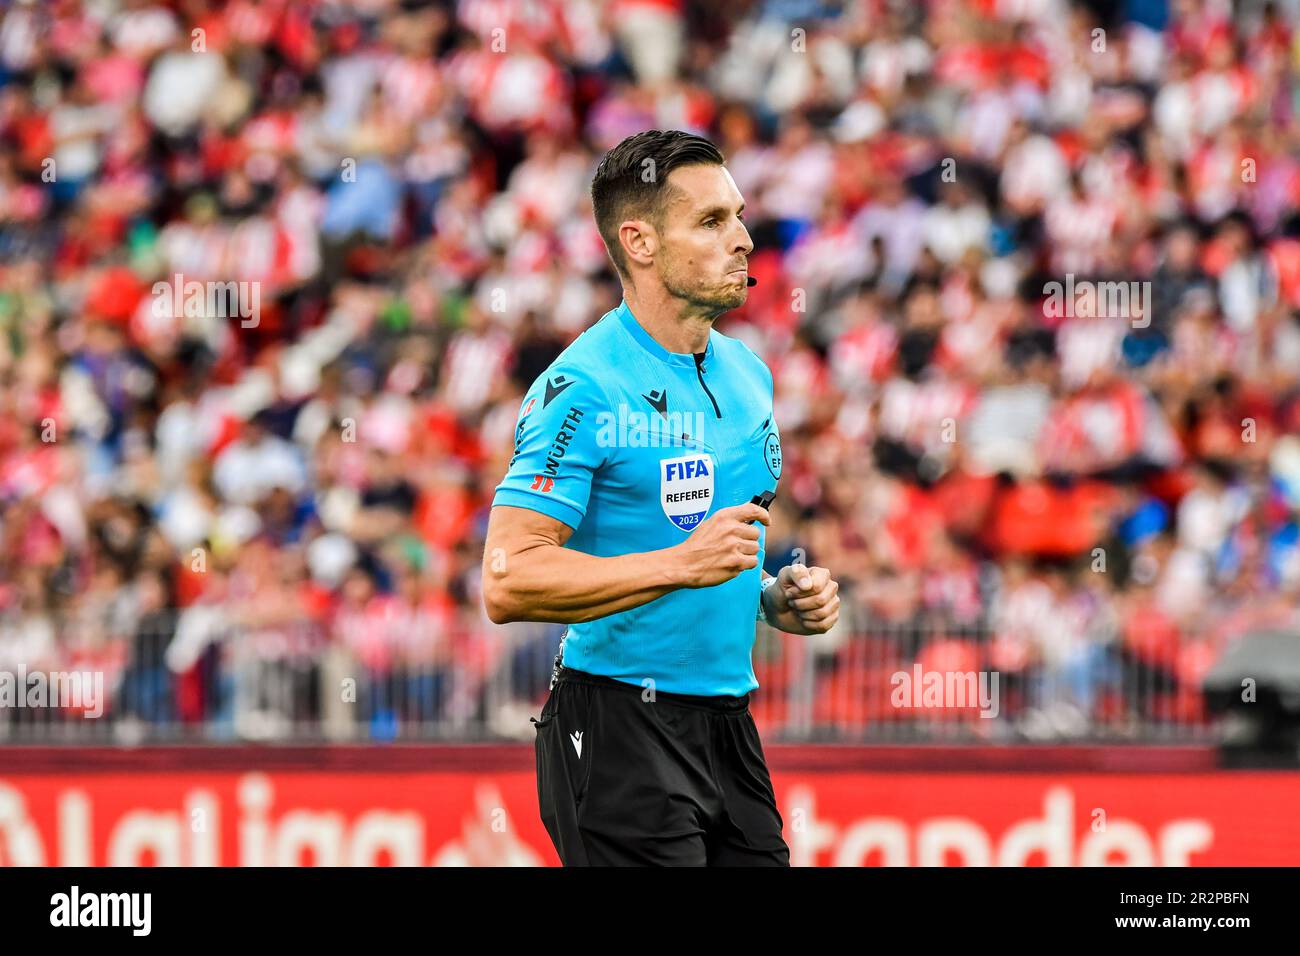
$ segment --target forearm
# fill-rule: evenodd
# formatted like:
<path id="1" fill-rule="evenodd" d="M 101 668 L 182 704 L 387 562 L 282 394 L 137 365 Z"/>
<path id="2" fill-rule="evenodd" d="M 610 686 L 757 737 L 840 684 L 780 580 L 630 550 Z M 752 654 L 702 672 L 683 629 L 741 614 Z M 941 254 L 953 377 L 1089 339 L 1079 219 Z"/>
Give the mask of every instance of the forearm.
<path id="1" fill-rule="evenodd" d="M 640 606 L 684 586 L 684 579 L 669 549 L 610 557 L 599 557 L 553 544 L 542 544 L 505 556 L 498 562 L 488 562 L 485 596 L 492 619 L 498 623 L 521 620 L 555 623 L 581 623 Z"/>

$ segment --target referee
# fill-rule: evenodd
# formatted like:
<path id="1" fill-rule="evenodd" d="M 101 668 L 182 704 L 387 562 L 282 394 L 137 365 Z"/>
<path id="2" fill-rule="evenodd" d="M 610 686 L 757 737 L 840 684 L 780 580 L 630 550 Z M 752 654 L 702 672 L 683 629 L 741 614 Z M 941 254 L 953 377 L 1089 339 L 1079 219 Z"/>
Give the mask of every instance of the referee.
<path id="1" fill-rule="evenodd" d="M 780 435 L 774 418 L 772 372 L 745 344 L 712 329 L 717 316 L 746 302 L 751 240 L 742 219 L 744 201 L 713 143 L 682 131 L 634 134 L 609 152 L 598 167 L 591 188 L 595 220 L 623 285 L 623 302 L 580 335 L 533 384 L 522 404 L 509 471 L 495 492 L 483 561 L 483 593 L 488 614 L 496 624 L 524 620 L 567 623 L 547 702 L 535 721 L 538 798 L 543 821 L 564 865 L 790 865 L 769 773 L 748 704 L 757 683 L 750 660 L 757 619 L 796 635 L 826 632 L 838 620 L 838 587 L 825 568 L 790 565 L 772 577 L 762 571 L 767 510 L 781 475 Z"/>

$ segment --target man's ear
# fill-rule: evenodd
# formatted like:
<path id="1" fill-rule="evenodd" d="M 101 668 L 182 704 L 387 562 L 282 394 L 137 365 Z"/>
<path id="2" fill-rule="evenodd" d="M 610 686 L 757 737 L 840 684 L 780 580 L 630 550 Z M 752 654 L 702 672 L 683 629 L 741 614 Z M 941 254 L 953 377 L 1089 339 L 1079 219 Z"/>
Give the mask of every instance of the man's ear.
<path id="1" fill-rule="evenodd" d="M 625 220 L 619 227 L 618 238 L 627 259 L 644 266 L 650 265 L 658 248 L 658 237 L 654 227 L 646 220 Z"/>

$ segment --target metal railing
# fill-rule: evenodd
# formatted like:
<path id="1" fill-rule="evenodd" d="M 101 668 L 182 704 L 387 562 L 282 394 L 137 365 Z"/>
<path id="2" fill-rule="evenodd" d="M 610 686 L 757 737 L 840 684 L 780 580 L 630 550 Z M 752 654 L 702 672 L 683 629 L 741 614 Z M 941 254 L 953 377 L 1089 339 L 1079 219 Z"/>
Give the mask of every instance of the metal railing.
<path id="1" fill-rule="evenodd" d="M 1141 742 L 1216 743 L 1221 723 L 1207 711 L 1198 683 L 1143 658 L 1118 641 L 1080 642 L 1076 652 L 1055 661 L 1007 647 L 985 627 L 905 623 L 870 625 L 831 643 L 776 634 L 770 658 L 764 659 L 762 638 L 755 650 L 755 670 L 763 688 L 751 708 L 768 737 L 783 741 L 861 741 L 877 743 L 924 743 Z"/>
<path id="2" fill-rule="evenodd" d="M 422 653 L 399 647 L 377 657 L 310 621 L 255 628 L 235 623 L 218 608 L 205 607 L 164 614 L 117 632 L 104 623 L 13 617 L 0 620 L 0 742 L 106 744 L 157 742 L 459 740 L 531 739 L 530 716 L 544 703 L 562 625 L 485 626 L 472 634 L 429 634 Z M 1152 660 L 1117 638 L 1079 638 L 1068 652 L 1049 654 L 996 635 L 989 626 L 918 620 L 891 624 L 855 621 L 829 635 L 797 638 L 761 627 L 752 656 L 760 685 L 750 707 L 766 739 L 774 741 L 936 742 L 1131 741 L 1209 743 L 1219 740 L 1220 722 L 1207 713 L 1197 682 L 1170 660 Z M 81 700 L 75 699 L 73 675 L 81 675 Z"/>

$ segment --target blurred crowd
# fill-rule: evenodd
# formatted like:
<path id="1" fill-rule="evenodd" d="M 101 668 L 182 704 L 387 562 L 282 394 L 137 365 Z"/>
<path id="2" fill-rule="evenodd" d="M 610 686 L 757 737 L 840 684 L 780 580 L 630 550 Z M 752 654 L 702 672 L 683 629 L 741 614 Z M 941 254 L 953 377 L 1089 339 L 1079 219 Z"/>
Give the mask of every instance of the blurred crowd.
<path id="1" fill-rule="evenodd" d="M 466 0 L 435 2 L 55 0 L 7 5 L 0 25 L 0 670 L 102 668 L 113 694 L 112 721 L 258 737 L 317 731 L 395 736 L 406 721 L 466 734 L 511 732 L 544 692 L 561 627 L 488 622 L 478 583 L 488 505 L 507 464 L 523 392 L 567 343 L 620 300 L 591 212 L 587 186 L 602 152 L 643 128 L 692 129 L 717 142 L 746 201 L 758 287 L 718 327 L 750 344 L 773 369 L 785 464 L 768 543 L 769 572 L 797 557 L 833 569 L 845 601 L 837 630 L 817 640 L 759 635 L 759 676 L 788 673 L 787 655 L 815 655 L 817 680 L 852 687 L 856 640 L 901 632 L 900 663 L 936 647 L 1019 680 L 1039 722 L 1074 735 L 1128 706 L 1139 719 L 1203 720 L 1198 682 L 1228 645 L 1256 628 L 1296 626 L 1300 594 L 1300 3 L 806 0 Z M 1050 294 L 1066 284 L 1134 283 L 1122 308 Z M 238 290 L 224 309 L 205 291 L 227 282 Z"/>

